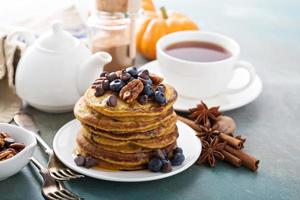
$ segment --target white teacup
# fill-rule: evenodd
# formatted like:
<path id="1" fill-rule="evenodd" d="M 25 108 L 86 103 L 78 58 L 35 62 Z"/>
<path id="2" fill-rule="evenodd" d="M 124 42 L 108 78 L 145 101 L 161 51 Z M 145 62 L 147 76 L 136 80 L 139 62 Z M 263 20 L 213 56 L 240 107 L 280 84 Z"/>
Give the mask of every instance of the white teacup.
<path id="1" fill-rule="evenodd" d="M 157 60 L 161 70 L 167 82 L 168 82 L 174 86 L 180 95 L 192 98 L 197 98 L 202 99 L 223 93 L 235 93 L 243 90 L 249 86 L 253 81 L 255 77 L 255 68 L 248 62 L 239 60 L 240 48 L 238 44 L 232 39 L 226 36 L 219 34 L 210 32 L 198 31 L 182 31 L 166 35 L 159 40 L 156 45 L 157 51 Z M 197 41 L 213 43 L 223 47 L 230 52 L 231 56 L 223 60 L 210 62 L 197 62 L 184 60 L 171 56 L 165 52 L 166 47 L 172 44 L 185 41 Z M 245 84 L 238 88 L 228 88 L 228 85 L 232 78 L 235 72 L 239 68 L 245 68 L 249 73 L 249 81 Z"/>

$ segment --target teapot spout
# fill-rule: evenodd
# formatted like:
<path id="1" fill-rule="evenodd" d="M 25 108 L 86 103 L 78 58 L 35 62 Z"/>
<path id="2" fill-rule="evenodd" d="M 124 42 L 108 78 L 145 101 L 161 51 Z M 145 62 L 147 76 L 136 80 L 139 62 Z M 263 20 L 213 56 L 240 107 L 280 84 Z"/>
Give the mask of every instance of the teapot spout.
<path id="1" fill-rule="evenodd" d="M 79 70 L 77 82 L 77 87 L 81 97 L 82 94 L 83 95 L 86 90 L 99 75 L 103 70 L 104 65 L 112 61 L 112 59 L 111 55 L 105 52 L 97 52 L 91 56 L 86 60 L 84 62 L 80 67 Z"/>

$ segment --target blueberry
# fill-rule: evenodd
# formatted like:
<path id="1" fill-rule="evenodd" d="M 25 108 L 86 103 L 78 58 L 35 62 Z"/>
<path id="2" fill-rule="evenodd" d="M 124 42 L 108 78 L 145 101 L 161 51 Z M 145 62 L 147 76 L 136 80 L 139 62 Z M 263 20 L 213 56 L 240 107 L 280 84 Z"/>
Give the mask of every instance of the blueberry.
<path id="1" fill-rule="evenodd" d="M 154 94 L 153 89 L 152 91 L 152 86 L 147 84 L 144 86 L 144 88 L 142 92 L 144 94 L 148 96 L 149 97 L 153 96 Z"/>
<path id="2" fill-rule="evenodd" d="M 139 77 L 143 79 L 149 79 L 149 71 L 144 69 L 144 70 L 139 71 L 138 76 Z"/>
<path id="3" fill-rule="evenodd" d="M 165 88 L 164 85 L 159 85 L 156 89 L 156 91 L 160 91 L 164 93 L 165 92 Z"/>
<path id="4" fill-rule="evenodd" d="M 172 170 L 172 166 L 170 161 L 165 159 L 163 160 L 162 161 L 162 166 L 161 171 L 165 173 L 171 172 Z"/>
<path id="5" fill-rule="evenodd" d="M 111 82 L 116 79 L 118 78 L 118 76 L 116 72 L 112 72 L 107 75 L 107 79 Z"/>
<path id="6" fill-rule="evenodd" d="M 117 79 L 113 80 L 110 84 L 110 90 L 114 91 L 115 92 L 119 92 L 124 85 L 125 85 L 123 81 L 119 79 Z"/>
<path id="7" fill-rule="evenodd" d="M 148 169 L 153 172 L 159 172 L 161 170 L 162 166 L 162 161 L 158 158 L 153 158 L 149 161 L 148 165 Z"/>
<path id="8" fill-rule="evenodd" d="M 146 84 L 151 85 L 153 84 L 151 79 L 150 78 L 144 79 L 140 77 L 137 78 L 142 81 L 144 85 L 148 85 Z"/>
<path id="9" fill-rule="evenodd" d="M 174 154 L 181 153 L 182 155 L 183 151 L 182 148 L 178 147 L 176 147 L 173 151 Z"/>
<path id="10" fill-rule="evenodd" d="M 136 77 L 137 77 L 138 73 L 138 71 L 136 67 L 132 66 L 133 67 L 126 68 L 126 70 L 125 71 L 129 73 L 131 76 Z"/>
<path id="11" fill-rule="evenodd" d="M 172 165 L 174 166 L 178 166 L 182 164 L 185 159 L 185 156 L 181 153 L 177 153 L 175 154 L 174 154 L 173 158 L 171 160 Z"/>
<path id="12" fill-rule="evenodd" d="M 164 105 L 168 102 L 167 101 L 163 92 L 159 91 L 156 91 L 155 94 L 155 96 L 154 96 L 157 103 L 159 103 L 160 105 Z"/>
<path id="13" fill-rule="evenodd" d="M 121 75 L 120 78 L 121 80 L 125 82 L 131 79 L 132 75 L 131 77 L 131 74 L 130 74 L 124 70 L 123 70 Z"/>
<path id="14" fill-rule="evenodd" d="M 100 75 L 100 77 L 105 77 L 109 74 L 108 73 L 107 71 L 103 71 Z"/>

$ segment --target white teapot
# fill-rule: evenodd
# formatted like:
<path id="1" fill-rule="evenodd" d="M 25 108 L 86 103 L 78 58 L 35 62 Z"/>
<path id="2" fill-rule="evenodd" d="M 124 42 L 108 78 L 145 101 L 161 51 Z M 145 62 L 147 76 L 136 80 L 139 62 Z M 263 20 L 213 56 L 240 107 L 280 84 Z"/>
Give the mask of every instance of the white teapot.
<path id="1" fill-rule="evenodd" d="M 103 69 L 103 66 L 112 60 L 111 56 L 107 53 L 103 52 L 98 52 L 92 55 L 89 49 L 79 42 L 80 41 L 69 33 L 63 30 L 62 23 L 57 22 L 52 24 L 52 30 L 39 37 L 34 43 L 34 35 L 24 32 L 15 33 L 22 36 L 25 41 L 29 46 L 22 57 L 17 67 L 16 74 L 16 90 L 18 95 L 24 100 L 34 107 L 47 112 L 62 112 L 71 111 L 75 103 L 89 86 L 97 77 Z"/>

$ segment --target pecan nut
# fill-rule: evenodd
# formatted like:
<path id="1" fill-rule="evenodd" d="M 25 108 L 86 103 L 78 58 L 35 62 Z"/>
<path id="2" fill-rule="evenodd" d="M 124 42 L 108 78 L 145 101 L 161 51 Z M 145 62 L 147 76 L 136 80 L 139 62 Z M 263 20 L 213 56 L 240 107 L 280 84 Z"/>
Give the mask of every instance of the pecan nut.
<path id="1" fill-rule="evenodd" d="M 11 151 L 7 150 L 3 150 L 5 151 L 1 151 L 0 154 L 0 160 L 2 160 L 6 159 L 6 158 L 10 153 L 11 155 Z"/>
<path id="2" fill-rule="evenodd" d="M 0 138 L 5 139 L 3 138 L 9 137 L 9 134 L 5 132 L 0 132 Z"/>
<path id="3" fill-rule="evenodd" d="M 154 85 L 158 85 L 159 84 L 164 80 L 163 77 L 161 77 L 155 74 L 150 73 L 149 76 L 152 81 Z"/>
<path id="4" fill-rule="evenodd" d="M 138 79 L 134 79 L 136 80 L 131 81 L 125 86 L 122 88 L 119 94 L 120 98 L 121 98 L 128 103 L 130 103 L 137 99 L 139 95 L 143 90 L 144 87 L 142 81 Z"/>
<path id="5" fill-rule="evenodd" d="M 0 148 L 4 147 L 5 143 L 4 139 L 2 138 L 0 138 Z"/>
<path id="6" fill-rule="evenodd" d="M 20 151 L 24 149 L 25 148 L 25 144 L 21 143 L 14 143 L 9 145 L 9 149 L 11 149 L 19 152 Z"/>

